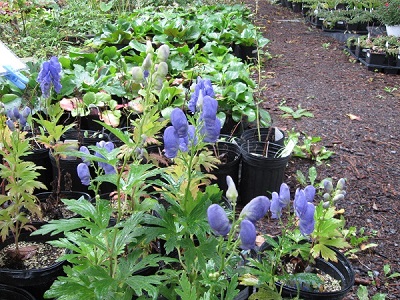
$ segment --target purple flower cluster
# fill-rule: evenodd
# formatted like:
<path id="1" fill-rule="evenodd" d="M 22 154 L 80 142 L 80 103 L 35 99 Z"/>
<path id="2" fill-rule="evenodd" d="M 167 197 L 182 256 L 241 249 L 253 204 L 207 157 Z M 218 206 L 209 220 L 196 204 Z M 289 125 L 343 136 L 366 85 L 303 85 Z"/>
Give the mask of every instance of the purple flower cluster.
<path id="1" fill-rule="evenodd" d="M 270 202 L 268 198 L 264 196 L 260 196 L 251 200 L 242 210 L 240 217 L 244 219 L 241 221 L 239 234 L 241 242 L 241 248 L 245 250 L 253 249 L 255 247 L 256 235 L 256 229 L 254 224 L 266 214 L 270 206 Z M 225 236 L 231 231 L 231 225 L 224 209 L 217 204 L 212 204 L 207 211 L 208 221 L 213 231 L 218 235 Z"/>
<path id="2" fill-rule="evenodd" d="M 91 177 L 89 167 L 91 163 L 87 158 L 83 157 L 82 161 L 77 167 L 77 172 L 82 184 L 88 186 L 90 185 L 90 181 Z M 115 174 L 116 172 L 115 167 L 107 163 L 102 162 L 98 162 L 98 166 L 103 169 L 105 174 Z M 114 143 L 110 142 L 101 141 L 96 143 L 96 146 L 100 148 L 104 148 L 107 152 L 111 152 L 114 148 Z M 80 152 L 87 154 L 91 154 L 89 150 L 86 146 L 80 146 Z M 104 156 L 98 152 L 95 152 L 95 156 L 104 159 Z"/>
<path id="3" fill-rule="evenodd" d="M 191 98 L 188 104 L 188 109 L 193 113 L 200 110 L 198 108 L 202 106 L 203 101 L 203 97 L 208 96 L 214 99 L 215 95 L 210 79 L 203 79 L 200 77 L 198 77 L 196 83 L 194 90 L 193 94 L 192 92 Z"/>
<path id="4" fill-rule="evenodd" d="M 60 73 L 61 75 L 61 65 L 58 60 L 58 58 L 53 56 L 49 61 L 45 61 L 42 65 L 40 71 L 38 75 L 37 80 L 41 87 L 42 95 L 47 99 L 50 95 L 50 90 L 52 84 L 56 93 L 59 93 L 62 87 L 60 82 L 61 78 Z"/>
<path id="5" fill-rule="evenodd" d="M 294 206 L 296 216 L 299 218 L 299 227 L 302 234 L 306 235 L 310 234 L 314 231 L 315 223 L 314 215 L 315 213 L 315 207 L 313 203 L 314 198 L 315 194 L 315 188 L 312 186 L 308 186 L 303 190 L 298 188 L 295 193 Z"/>
<path id="6" fill-rule="evenodd" d="M 168 126 L 164 132 L 164 137 L 163 135 L 165 153 L 166 157 L 171 158 L 175 158 L 179 150 L 186 152 L 188 151 L 189 143 L 193 143 L 196 144 L 197 142 L 195 134 L 195 128 L 193 125 L 189 125 L 188 121 L 183 111 L 179 108 L 175 108 L 172 112 L 170 117 L 172 126 Z"/>
<path id="7" fill-rule="evenodd" d="M 273 192 L 272 195 L 270 210 L 271 212 L 271 218 L 275 219 L 280 218 L 282 211 L 282 209 L 286 207 L 289 204 L 290 200 L 290 191 L 288 186 L 284 183 L 282 183 L 280 187 L 280 190 L 279 195 L 277 192 Z"/>
<path id="8" fill-rule="evenodd" d="M 8 119 L 7 119 L 6 123 L 10 130 L 13 131 L 15 130 L 15 123 L 19 121 L 20 127 L 20 128 L 24 128 L 25 127 L 27 123 L 27 119 L 31 113 L 31 109 L 28 107 L 26 107 L 20 112 L 17 107 L 12 108 L 14 109 L 9 109 L 6 114 L 7 114 Z"/>

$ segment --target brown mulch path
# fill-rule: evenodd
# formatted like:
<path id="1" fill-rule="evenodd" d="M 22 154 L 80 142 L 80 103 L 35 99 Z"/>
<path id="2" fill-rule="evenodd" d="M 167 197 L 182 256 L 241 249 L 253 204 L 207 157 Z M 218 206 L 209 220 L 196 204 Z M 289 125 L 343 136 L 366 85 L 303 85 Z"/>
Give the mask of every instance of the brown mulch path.
<path id="1" fill-rule="evenodd" d="M 273 117 L 274 125 L 287 130 L 293 129 L 311 136 L 318 136 L 322 138 L 322 145 L 335 152 L 334 156 L 328 161 L 317 167 L 319 180 L 331 176 L 335 181 L 344 176 L 348 183 L 346 199 L 337 205 L 345 209 L 346 225 L 366 229 L 364 234 L 372 236 L 369 241 L 379 246 L 357 253 L 357 258 L 351 260 L 356 273 L 356 284 L 345 299 L 358 299 L 356 292 L 359 284 L 367 285 L 370 297 L 380 292 L 387 294 L 386 299 L 400 299 L 400 286 L 398 278 L 390 279 L 384 274 L 383 265 L 390 265 L 392 272 L 400 272 L 399 230 L 400 224 L 400 96 L 400 75 L 390 75 L 368 71 L 365 66 L 351 60 L 343 51 L 344 43 L 305 22 L 301 14 L 294 13 L 278 4 L 272 4 L 268 1 L 258 1 L 258 7 L 254 19 L 256 24 L 262 28 L 263 35 L 271 40 L 268 49 L 273 58 L 264 64 L 263 90 L 261 95 L 264 105 L 270 112 Z M 297 182 L 294 176 L 297 169 L 306 174 L 314 162 L 302 159 L 292 158 L 286 172 L 286 181 L 293 187 Z M 315 118 L 302 118 L 297 120 L 281 118 L 282 112 L 278 107 L 284 100 L 284 105 L 295 109 L 299 104 L 314 114 Z M 256 0 L 246 0 L 247 4 L 256 12 Z M 385 91 L 385 87 L 398 88 L 390 93 Z M 360 118 L 353 120 L 349 118 L 349 113 Z"/>

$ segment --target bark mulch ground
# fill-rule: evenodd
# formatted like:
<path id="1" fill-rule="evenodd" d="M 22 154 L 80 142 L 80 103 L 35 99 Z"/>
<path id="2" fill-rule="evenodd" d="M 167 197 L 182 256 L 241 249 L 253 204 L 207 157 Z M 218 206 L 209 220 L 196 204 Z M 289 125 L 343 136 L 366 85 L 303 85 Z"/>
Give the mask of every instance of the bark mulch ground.
<path id="1" fill-rule="evenodd" d="M 400 208 L 400 115 L 400 75 L 390 75 L 369 71 L 365 66 L 356 62 L 343 52 L 344 43 L 306 22 L 302 16 L 278 4 L 273 4 L 266 0 L 262 1 L 247 0 L 246 4 L 255 12 L 254 19 L 255 23 L 262 28 L 263 35 L 269 39 L 268 51 L 274 57 L 263 64 L 264 75 L 261 95 L 264 107 L 268 109 L 273 117 L 274 125 L 287 130 L 293 129 L 306 135 L 323 138 L 319 144 L 336 153 L 331 159 L 316 167 L 318 172 L 318 181 L 330 176 L 335 181 L 344 176 L 347 180 L 347 197 L 336 206 L 346 209 L 344 215 L 348 226 L 354 226 L 365 229 L 364 235 L 371 236 L 367 243 L 376 243 L 378 246 L 356 253 L 357 257 L 351 259 L 356 273 L 356 284 L 345 299 L 358 299 L 356 292 L 360 284 L 366 285 L 370 296 L 380 293 L 388 294 L 386 299 L 400 299 L 400 283 L 398 278 L 390 279 L 384 273 L 384 265 L 390 265 L 392 272 L 400 272 L 399 244 Z M 295 176 L 296 170 L 300 170 L 307 175 L 309 167 L 317 165 L 312 160 L 292 158 L 286 171 L 286 182 L 293 188 L 297 183 Z M 277 107 L 282 103 L 294 109 L 299 105 L 314 114 L 314 118 L 287 119 L 280 116 L 284 113 Z M 358 117 L 353 120 L 350 115 Z"/>

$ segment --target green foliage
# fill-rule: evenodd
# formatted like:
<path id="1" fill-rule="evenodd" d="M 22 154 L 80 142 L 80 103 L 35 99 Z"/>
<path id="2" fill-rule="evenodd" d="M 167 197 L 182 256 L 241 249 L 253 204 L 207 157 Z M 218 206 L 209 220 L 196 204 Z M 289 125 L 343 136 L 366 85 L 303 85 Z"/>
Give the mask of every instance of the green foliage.
<path id="1" fill-rule="evenodd" d="M 314 137 L 305 135 L 305 137 L 301 139 L 303 142 L 303 144 L 299 143 L 294 147 L 293 152 L 293 156 L 296 157 L 304 158 L 316 161 L 317 165 L 321 164 L 323 160 L 328 160 L 335 152 L 328 150 L 325 146 L 321 146 L 317 144 L 323 140 L 319 137 Z M 288 136 L 295 136 L 299 137 L 301 133 L 295 132 L 288 132 Z"/>
<path id="2" fill-rule="evenodd" d="M 299 119 L 303 117 L 309 117 L 311 118 L 315 116 L 310 112 L 305 109 L 301 108 L 301 104 L 299 104 L 296 110 L 293 109 L 287 106 L 284 106 L 282 105 L 278 107 L 280 109 L 285 113 L 281 115 L 284 118 L 288 118 Z"/>
<path id="3" fill-rule="evenodd" d="M 24 137 L 24 133 L 17 130 L 11 132 L 4 125 L 1 129 L 1 140 L 2 148 L 0 151 L 3 161 L 0 165 L 0 177 L 5 183 L 4 190 L 4 194 L 0 195 L 0 235 L 2 240 L 9 236 L 11 232 L 14 238 L 16 258 L 21 260 L 21 255 L 19 251 L 19 237 L 22 230 L 31 230 L 35 229 L 29 224 L 31 216 L 37 216 L 41 219 L 41 214 L 37 198 L 34 194 L 35 189 L 45 189 L 45 185 L 37 180 L 39 175 L 38 170 L 42 168 L 37 166 L 32 162 L 26 161 L 22 158 L 30 153 L 30 140 Z"/>
<path id="4" fill-rule="evenodd" d="M 166 278 L 162 275 L 141 275 L 140 271 L 146 268 L 158 268 L 161 258 L 158 254 L 144 253 L 145 243 L 151 243 L 146 237 L 146 228 L 143 224 L 143 212 L 135 212 L 114 226 L 108 226 L 113 210 L 109 201 L 96 198 L 95 205 L 83 199 L 73 200 L 63 199 L 69 210 L 76 213 L 79 217 L 69 219 L 53 220 L 36 231 L 35 235 L 48 233 L 55 234 L 62 232 L 66 236 L 50 243 L 54 246 L 70 250 L 60 258 L 66 260 L 72 265 L 65 267 L 66 276 L 60 276 L 46 293 L 46 298 L 68 299 L 75 298 L 89 299 L 112 298 L 131 299 L 133 295 L 140 296 L 144 293 L 154 298 L 158 293 L 158 287 Z"/>
<path id="5" fill-rule="evenodd" d="M 315 167 L 313 166 L 309 168 L 308 173 L 308 178 L 306 178 L 304 174 L 299 170 L 296 171 L 296 178 L 299 183 L 303 186 L 305 186 L 309 183 L 314 186 L 315 185 L 315 181 L 317 177 L 317 172 Z"/>
<path id="6" fill-rule="evenodd" d="M 385 300 L 386 298 L 386 294 L 378 293 L 371 297 L 373 298 L 369 298 L 368 294 L 368 290 L 366 286 L 360 285 L 357 290 L 357 296 L 359 300 Z"/>

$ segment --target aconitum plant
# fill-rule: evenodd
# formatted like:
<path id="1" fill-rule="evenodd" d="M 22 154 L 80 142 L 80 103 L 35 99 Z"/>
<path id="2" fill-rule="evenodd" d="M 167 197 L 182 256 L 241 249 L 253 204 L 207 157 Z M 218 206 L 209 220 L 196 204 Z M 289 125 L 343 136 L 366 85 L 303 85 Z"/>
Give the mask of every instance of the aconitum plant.
<path id="1" fill-rule="evenodd" d="M 61 90 L 62 86 L 60 82 L 61 78 L 61 74 L 62 68 L 57 57 L 52 56 L 49 61 L 45 61 L 42 65 L 36 81 L 40 84 L 42 95 L 46 98 L 50 97 L 50 92 L 51 86 L 54 86 L 54 89 L 58 94 Z"/>

